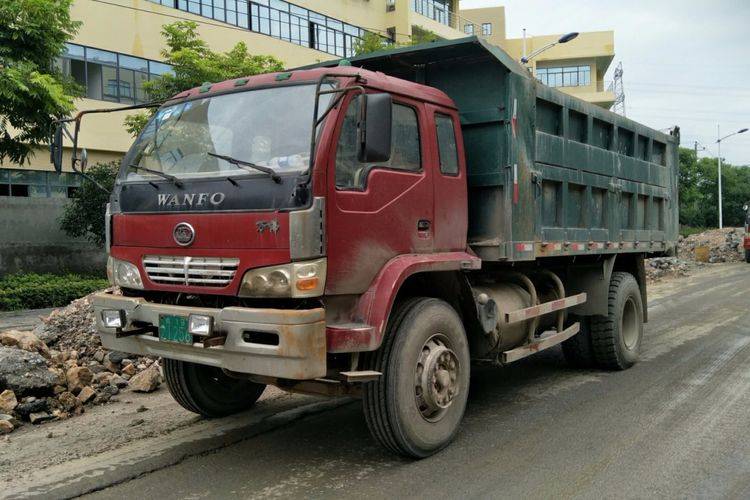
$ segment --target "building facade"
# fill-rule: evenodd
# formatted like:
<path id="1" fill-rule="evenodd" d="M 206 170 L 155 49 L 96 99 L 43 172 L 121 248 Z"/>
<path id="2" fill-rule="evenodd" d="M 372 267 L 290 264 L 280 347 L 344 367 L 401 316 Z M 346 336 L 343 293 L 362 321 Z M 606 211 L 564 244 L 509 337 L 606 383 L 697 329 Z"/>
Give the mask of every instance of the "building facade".
<path id="1" fill-rule="evenodd" d="M 557 88 L 561 91 L 608 109 L 612 106 L 616 96 L 604 85 L 604 77 L 614 58 L 614 31 L 609 31 L 579 33 L 578 37 L 565 44 L 559 44 L 535 57 L 526 65 L 535 76 L 545 84 Z M 460 11 L 461 19 L 469 19 L 473 21 L 461 26 L 467 34 L 476 34 L 477 27 L 489 42 L 501 47 L 517 60 L 558 39 L 560 35 L 527 36 L 525 40 L 521 38 L 507 38 L 505 28 L 506 19 L 504 6 L 491 8 L 465 9 Z"/>
<path id="2" fill-rule="evenodd" d="M 276 56 L 289 68 L 354 55 L 357 42 L 370 32 L 396 43 L 406 43 L 416 35 L 432 32 L 444 40 L 476 35 L 497 44 L 516 57 L 522 57 L 521 40 L 506 39 L 503 7 L 459 11 L 459 0 L 79 0 L 73 5 L 71 16 L 83 24 L 66 51 L 56 62 L 59 68 L 85 88 L 85 96 L 77 101 L 78 110 L 105 109 L 148 102 L 143 83 L 172 70 L 163 60 L 162 26 L 181 20 L 197 22 L 199 35 L 214 51 L 227 52 L 238 42 L 244 41 L 252 53 Z M 54 221 L 80 182 L 80 177 L 70 172 L 70 148 L 64 151 L 64 174 L 53 172 L 47 151 L 40 149 L 27 165 L 0 164 L 0 210 L 8 216 L 1 223 L 7 238 L 0 240 L 0 273 L 48 269 L 33 263 L 50 262 L 50 255 L 55 255 L 55 263 L 71 262 L 70 271 L 102 268 L 103 253 L 82 241 L 73 241 L 61 232 Z M 603 88 L 602 77 L 613 57 L 613 36 L 611 32 L 582 34 L 575 42 L 546 52 L 529 65 L 541 80 L 587 100 L 606 106 L 609 98 Z M 127 113 L 86 115 L 79 139 L 79 146 L 88 150 L 89 164 L 120 160 L 133 140 L 122 124 Z M 526 50 L 531 51 L 555 37 L 529 37 Z M 6 230 L 23 218 L 24 231 Z"/>

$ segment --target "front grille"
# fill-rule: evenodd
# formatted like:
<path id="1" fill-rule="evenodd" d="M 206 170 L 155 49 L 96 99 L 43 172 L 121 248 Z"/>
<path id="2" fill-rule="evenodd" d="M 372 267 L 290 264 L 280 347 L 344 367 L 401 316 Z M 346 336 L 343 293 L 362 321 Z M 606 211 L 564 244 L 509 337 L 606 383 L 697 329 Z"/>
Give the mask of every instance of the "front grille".
<path id="1" fill-rule="evenodd" d="M 230 284 L 236 273 L 239 263 L 239 258 L 189 257 L 152 255 L 143 257 L 143 266 L 150 280 L 155 283 L 173 285 L 184 285 L 214 287 L 224 287 Z"/>

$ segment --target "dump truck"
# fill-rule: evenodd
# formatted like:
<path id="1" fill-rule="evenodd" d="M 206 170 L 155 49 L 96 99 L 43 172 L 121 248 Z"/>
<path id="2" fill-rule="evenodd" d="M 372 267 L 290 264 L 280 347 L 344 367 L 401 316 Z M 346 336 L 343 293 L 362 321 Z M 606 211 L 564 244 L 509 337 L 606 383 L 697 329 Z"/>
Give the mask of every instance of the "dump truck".
<path id="1" fill-rule="evenodd" d="M 637 361 L 648 316 L 644 258 L 674 254 L 678 231 L 678 129 L 662 133 L 546 86 L 501 49 L 475 37 L 386 51 L 277 73 L 204 84 L 161 103 L 124 158 L 106 214 L 108 276 L 119 290 L 100 293 L 93 298 L 97 327 L 106 349 L 162 357 L 166 384 L 180 406 L 210 418 L 250 409 L 268 384 L 293 392 L 361 397 L 367 424 L 377 442 L 397 454 L 421 459 L 446 447 L 456 435 L 467 404 L 471 367 L 481 362 L 503 366 L 557 345 L 573 365 L 612 370 L 627 369 Z M 74 142 L 73 168 L 84 170 L 86 153 L 78 154 L 77 135 L 84 113 L 59 123 L 52 141 L 52 159 L 59 166 L 64 137 Z"/>

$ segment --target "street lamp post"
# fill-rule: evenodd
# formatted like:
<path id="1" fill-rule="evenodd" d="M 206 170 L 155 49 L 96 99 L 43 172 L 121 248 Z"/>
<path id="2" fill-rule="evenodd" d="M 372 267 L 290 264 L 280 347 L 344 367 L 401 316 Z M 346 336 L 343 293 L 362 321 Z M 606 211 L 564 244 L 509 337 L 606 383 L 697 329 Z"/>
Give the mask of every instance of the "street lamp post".
<path id="1" fill-rule="evenodd" d="M 578 32 L 574 32 L 568 33 L 562 36 L 556 41 L 548 44 L 534 51 L 526 57 L 525 52 L 525 29 L 524 31 L 524 53 L 521 59 L 521 63 L 526 64 L 534 57 L 551 48 L 558 44 L 563 44 L 568 42 L 576 38 L 579 34 Z"/>
<path id="2" fill-rule="evenodd" d="M 718 198 L 719 220 L 719 229 L 723 228 L 723 218 L 722 195 L 722 168 L 721 145 L 722 141 L 732 136 L 743 133 L 748 131 L 748 128 L 744 128 L 723 137 L 721 137 L 720 130 L 720 125 L 717 125 L 717 139 L 716 143 L 718 148 Z"/>

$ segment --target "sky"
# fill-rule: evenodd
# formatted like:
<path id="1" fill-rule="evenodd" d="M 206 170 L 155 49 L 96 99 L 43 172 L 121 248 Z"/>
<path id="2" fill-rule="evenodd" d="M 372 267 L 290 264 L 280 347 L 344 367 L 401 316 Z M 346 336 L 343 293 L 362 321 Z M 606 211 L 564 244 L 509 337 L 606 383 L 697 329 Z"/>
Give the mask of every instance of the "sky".
<path id="1" fill-rule="evenodd" d="M 627 117 L 656 129 L 662 129 L 676 125 L 680 125 L 682 146 L 692 148 L 695 140 L 699 142 L 699 156 L 717 156 L 717 125 L 723 136 L 750 126 L 750 0 L 649 0 L 568 0 L 564 1 L 538 0 L 461 0 L 461 8 L 505 6 L 507 37 L 513 38 L 521 37 L 523 27 L 531 35 L 608 30 L 615 32 L 615 57 L 605 78 L 605 85 L 612 80 L 612 74 L 618 62 L 622 62 Z M 737 165 L 750 165 L 750 131 L 721 141 L 721 155 L 727 162 Z"/>

